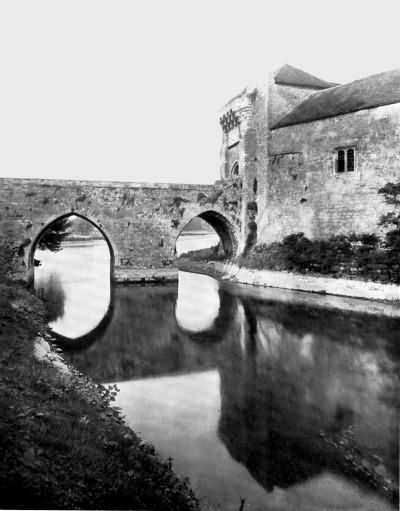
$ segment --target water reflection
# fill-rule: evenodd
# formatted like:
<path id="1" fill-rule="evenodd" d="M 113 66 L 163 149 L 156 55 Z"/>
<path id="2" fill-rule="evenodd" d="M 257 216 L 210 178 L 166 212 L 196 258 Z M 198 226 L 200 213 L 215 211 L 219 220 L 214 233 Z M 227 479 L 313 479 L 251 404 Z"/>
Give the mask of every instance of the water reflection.
<path id="1" fill-rule="evenodd" d="M 377 324 L 373 329 L 371 318 L 360 318 L 362 322 L 351 322 L 352 318 L 336 313 L 279 306 L 275 303 L 256 302 L 243 299 L 244 314 L 239 314 L 235 331 L 236 342 L 229 343 L 225 357 L 218 362 L 221 381 L 221 415 L 218 432 L 234 458 L 245 464 L 253 476 L 269 491 L 293 486 L 325 472 L 347 476 L 368 487 L 379 487 L 381 493 L 394 500 L 395 495 L 383 487 L 396 488 L 398 477 L 398 402 L 396 392 L 398 388 L 398 361 L 394 361 L 384 347 L 389 340 L 382 329 L 380 337 L 375 337 Z M 341 337 L 340 326 L 346 325 L 347 335 Z M 331 329 L 335 324 L 339 326 L 334 335 Z M 374 318 L 381 326 L 383 321 Z M 243 328 L 243 316 L 246 320 Z"/>
<path id="2" fill-rule="evenodd" d="M 35 286 L 36 294 L 46 303 L 47 318 L 50 324 L 54 324 L 58 319 L 63 317 L 65 313 L 65 292 L 60 277 L 59 273 L 51 273 L 44 279 L 38 279 Z"/>
<path id="3" fill-rule="evenodd" d="M 194 232 L 179 236 L 176 242 L 176 252 L 178 256 L 183 254 L 189 252 L 206 249 L 217 246 L 220 241 L 219 235 L 214 232 L 212 233 L 198 233 Z"/>
<path id="4" fill-rule="evenodd" d="M 107 244 L 104 240 L 90 240 L 92 241 L 68 242 L 63 242 L 61 251 L 56 253 L 46 250 L 36 250 L 35 257 L 42 264 L 35 268 L 34 283 L 36 292 L 45 298 L 49 306 L 48 311 L 50 327 L 65 340 L 72 339 L 78 340 L 95 329 L 110 312 L 110 253 Z"/>
<path id="5" fill-rule="evenodd" d="M 179 279 L 178 291 L 178 295 L 176 303 L 176 317 L 178 324 L 182 329 L 195 333 L 210 329 L 218 316 L 220 307 L 219 286 L 217 281 L 210 277 L 206 276 L 200 279 L 193 279 L 190 273 L 181 272 Z"/>
<path id="6" fill-rule="evenodd" d="M 392 509 L 397 498 L 398 464 L 399 361 L 398 334 L 399 320 L 357 313 L 350 313 L 279 302 L 279 290 L 273 300 L 252 299 L 245 291 L 217 289 L 215 282 L 203 276 L 185 275 L 183 289 L 201 289 L 202 297 L 206 296 L 209 282 L 210 303 L 206 308 L 200 298 L 198 303 L 185 291 L 189 306 L 176 306 L 178 289 L 173 285 L 145 287 L 132 286 L 115 289 L 113 317 L 96 342 L 85 350 L 67 355 L 78 368 L 100 382 L 117 382 L 121 390 L 117 403 L 123 410 L 129 423 L 166 456 L 172 456 L 178 472 L 189 476 L 197 493 L 212 505 L 228 509 L 238 509 L 241 497 L 246 499 L 246 509 L 318 510 L 323 509 Z M 192 319 L 197 313 L 201 319 L 197 324 Z"/>
<path id="7" fill-rule="evenodd" d="M 161 376 L 208 370 L 215 367 L 216 353 L 222 348 L 217 344 L 205 343 L 200 350 L 193 340 L 197 336 L 179 328 L 175 316 L 175 307 L 177 296 L 177 287 L 173 283 L 162 286 L 117 286 L 113 293 L 114 300 L 112 320 L 98 337 L 96 342 L 86 350 L 68 354 L 69 359 L 83 371 L 98 381 L 114 382 L 156 376 Z"/>

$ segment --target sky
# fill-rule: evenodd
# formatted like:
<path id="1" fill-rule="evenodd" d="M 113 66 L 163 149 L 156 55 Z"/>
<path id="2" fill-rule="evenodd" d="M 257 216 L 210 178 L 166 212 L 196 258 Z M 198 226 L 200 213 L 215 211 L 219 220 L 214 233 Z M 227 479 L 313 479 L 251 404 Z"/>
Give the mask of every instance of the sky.
<path id="1" fill-rule="evenodd" d="M 288 63 L 326 80 L 343 83 L 400 66 L 400 0 L 336 0 L 332 2 L 299 0 L 141 0 L 0 0 L 0 177 L 15 177 L 117 180 L 143 182 L 213 183 L 219 176 L 219 152 L 222 136 L 218 120 L 219 108 L 248 84 L 253 84 L 265 78 L 268 72 Z"/>

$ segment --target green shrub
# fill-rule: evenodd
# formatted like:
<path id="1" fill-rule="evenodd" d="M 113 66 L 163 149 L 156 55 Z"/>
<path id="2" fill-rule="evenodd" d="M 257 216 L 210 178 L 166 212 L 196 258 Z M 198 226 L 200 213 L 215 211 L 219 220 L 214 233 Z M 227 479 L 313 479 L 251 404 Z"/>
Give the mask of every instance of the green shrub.
<path id="1" fill-rule="evenodd" d="M 326 239 L 310 240 L 301 232 L 288 235 L 280 242 L 256 245 L 238 259 L 240 265 L 258 269 L 285 270 L 303 273 L 309 272 L 340 277 L 358 277 L 383 282 L 391 282 L 400 285 L 400 183 L 388 183 L 377 192 L 383 195 L 387 204 L 396 207 L 380 217 L 379 225 L 388 229 L 383 240 L 374 233 L 357 233 L 333 235 Z"/>
<path id="2" fill-rule="evenodd" d="M 313 273 L 338 277 L 359 277 L 384 282 L 400 283 L 400 261 L 398 255 L 400 251 L 400 232 L 396 229 L 388 232 L 384 242 L 375 234 L 366 233 L 358 234 L 353 233 L 348 235 L 341 234 L 332 236 L 326 239 L 309 240 L 303 233 L 295 233 L 285 237 L 281 242 L 257 245 L 247 254 L 239 257 L 239 264 L 250 268 L 291 271 L 301 273 Z"/>

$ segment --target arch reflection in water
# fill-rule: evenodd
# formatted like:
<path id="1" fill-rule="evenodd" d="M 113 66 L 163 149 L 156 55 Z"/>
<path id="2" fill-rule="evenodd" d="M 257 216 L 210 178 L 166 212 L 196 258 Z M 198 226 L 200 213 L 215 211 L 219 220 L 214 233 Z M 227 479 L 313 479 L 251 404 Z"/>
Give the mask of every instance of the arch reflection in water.
<path id="1" fill-rule="evenodd" d="M 114 302 L 112 318 L 103 332 L 99 334 L 97 341 L 85 350 L 78 352 L 68 352 L 68 359 L 80 370 L 99 382 L 118 382 L 137 379 L 198 372 L 215 368 L 219 344 L 215 342 L 198 343 L 192 342 L 192 334 L 178 327 L 175 315 L 177 296 L 177 286 L 173 284 L 165 284 L 161 286 L 116 286 L 113 293 Z"/>
<path id="2" fill-rule="evenodd" d="M 205 275 L 199 275 L 183 271 L 179 272 L 178 294 L 175 313 L 177 322 L 182 329 L 192 333 L 196 333 L 211 329 L 219 313 L 220 305 L 219 287 L 218 282 L 214 279 Z"/>
<path id="3" fill-rule="evenodd" d="M 253 300 L 243 291 L 236 295 L 219 290 L 219 313 L 210 330 L 192 333 L 182 329 L 175 320 L 177 287 L 163 286 L 116 288 L 115 313 L 111 322 L 96 344 L 79 353 L 69 353 L 69 358 L 79 369 L 102 383 L 117 382 L 120 389 L 116 404 L 121 407 L 128 423 L 165 456 L 171 456 L 178 473 L 189 476 L 195 491 L 215 508 L 238 510 L 240 494 L 245 499 L 248 511 L 284 509 L 288 511 L 355 510 L 395 510 L 393 484 L 398 474 L 397 418 L 399 409 L 398 393 L 399 358 L 397 335 L 399 321 L 365 315 L 279 303 L 279 290 L 273 300 Z M 210 331 L 219 342 L 206 342 Z"/>
<path id="4" fill-rule="evenodd" d="M 34 286 L 37 293 L 44 298 L 48 312 L 50 326 L 56 334 L 71 340 L 77 339 L 87 334 L 96 328 L 109 311 L 110 305 L 110 252 L 105 239 L 83 239 L 77 240 L 76 236 L 70 240 L 62 241 L 61 250 L 57 252 L 37 248 L 34 257 L 41 265 L 35 267 L 34 276 Z"/>

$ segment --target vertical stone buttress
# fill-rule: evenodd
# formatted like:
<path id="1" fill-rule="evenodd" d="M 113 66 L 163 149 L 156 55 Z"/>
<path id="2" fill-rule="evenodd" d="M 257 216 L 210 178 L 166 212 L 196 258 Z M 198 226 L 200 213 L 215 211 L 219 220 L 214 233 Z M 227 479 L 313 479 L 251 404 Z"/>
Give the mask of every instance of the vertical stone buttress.
<path id="1" fill-rule="evenodd" d="M 250 91 L 246 89 L 226 104 L 220 112 L 220 122 L 222 130 L 222 137 L 220 174 L 221 180 L 239 179 L 241 184 L 242 203 L 241 216 L 241 235 L 238 245 L 238 254 L 242 253 L 249 244 L 253 245 L 256 241 L 257 192 L 258 187 L 257 180 L 257 149 L 256 132 L 253 121 L 254 105 L 257 95 L 257 89 Z"/>
<path id="2" fill-rule="evenodd" d="M 276 83 L 277 71 L 268 74 L 265 80 L 253 88 L 247 88 L 227 103 L 220 112 L 220 122 L 222 129 L 221 163 L 220 170 L 221 179 L 225 181 L 234 178 L 237 171 L 242 184 L 241 237 L 238 249 L 239 254 L 247 250 L 257 242 L 267 238 L 272 224 L 280 220 L 273 211 L 269 211 L 268 204 L 272 201 L 271 173 L 270 156 L 271 134 L 270 127 L 307 97 L 315 92 L 315 88 L 301 85 Z"/>

